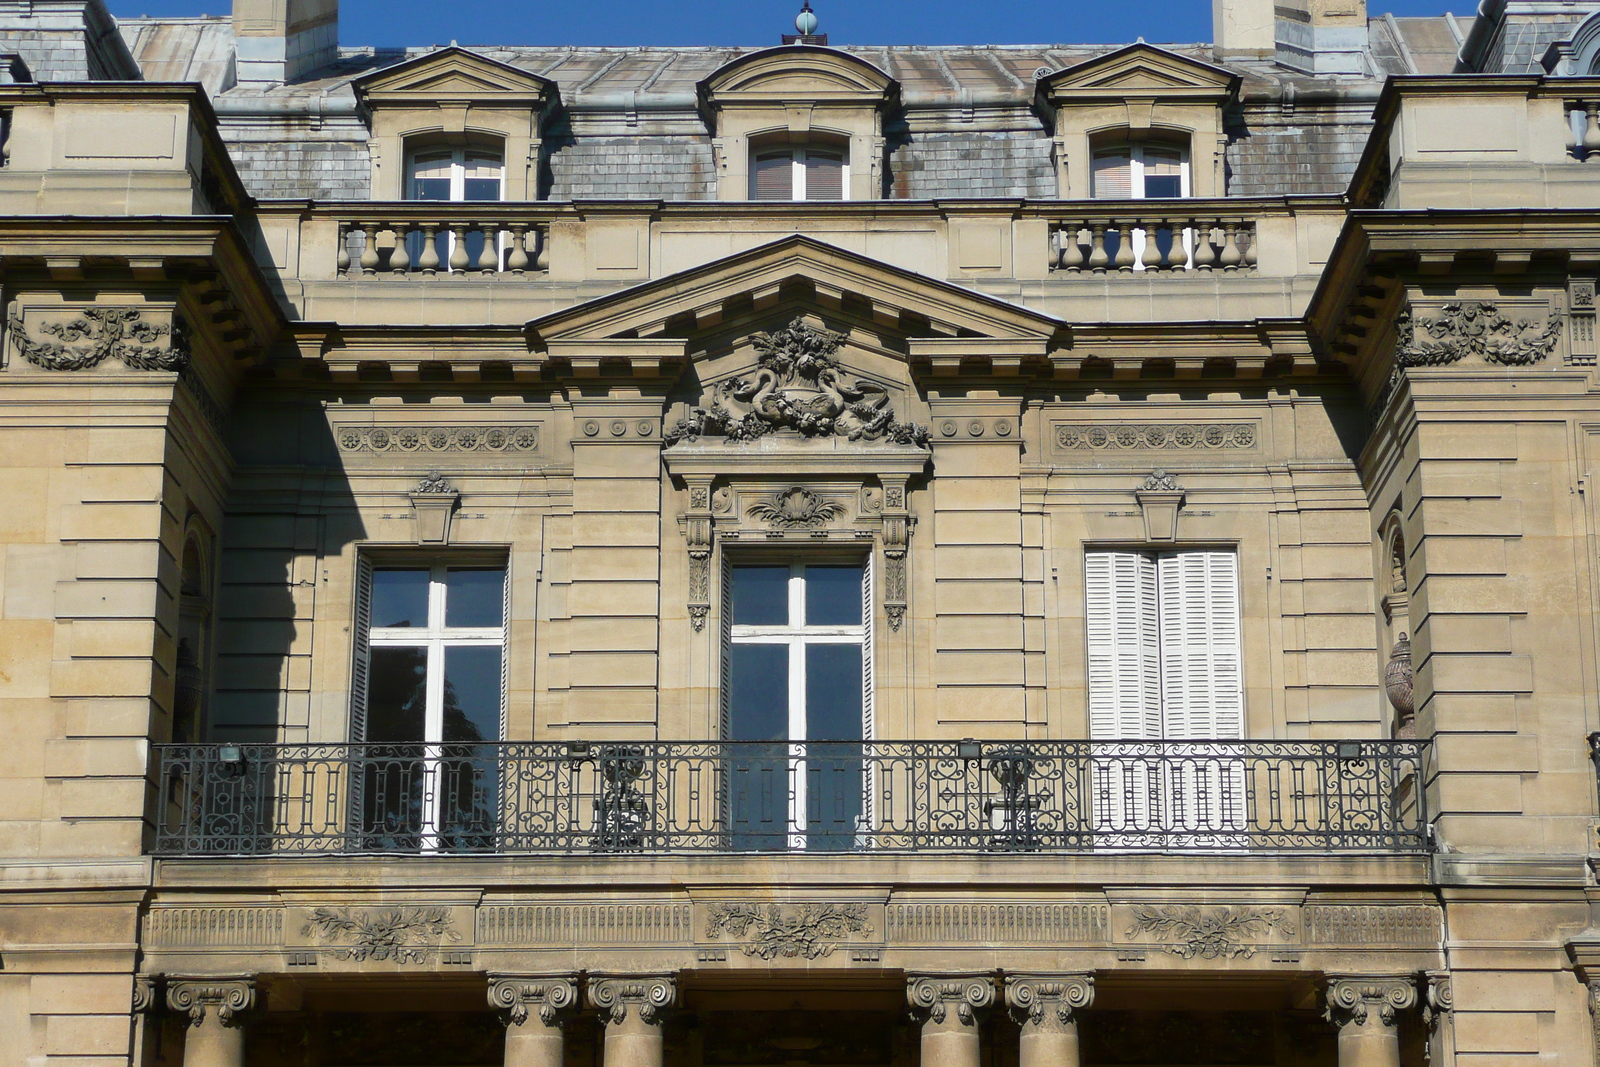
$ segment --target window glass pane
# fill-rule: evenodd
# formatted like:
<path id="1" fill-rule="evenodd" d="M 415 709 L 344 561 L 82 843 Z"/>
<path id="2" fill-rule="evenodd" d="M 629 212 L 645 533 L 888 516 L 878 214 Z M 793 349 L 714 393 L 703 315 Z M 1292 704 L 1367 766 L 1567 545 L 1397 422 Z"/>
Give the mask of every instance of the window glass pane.
<path id="1" fill-rule="evenodd" d="M 806 155 L 806 200 L 843 200 L 843 156 L 811 150 Z"/>
<path id="2" fill-rule="evenodd" d="M 1182 196 L 1181 153 L 1175 149 L 1154 148 L 1146 147 L 1143 154 L 1144 170 L 1144 196 L 1148 198 L 1177 197 Z"/>
<path id="3" fill-rule="evenodd" d="M 860 625 L 862 621 L 863 599 L 863 568 L 859 566 L 807 566 L 805 570 L 806 602 L 805 625 Z"/>
<path id="4" fill-rule="evenodd" d="M 374 569 L 372 580 L 371 625 L 375 628 L 398 627 L 427 627 L 428 617 L 429 571 L 425 569 Z"/>
<path id="5" fill-rule="evenodd" d="M 788 645 L 738 643 L 729 647 L 729 681 L 730 741 L 788 740 Z"/>
<path id="6" fill-rule="evenodd" d="M 468 201 L 499 201 L 501 197 L 501 183 L 499 177 L 489 178 L 481 178 L 467 177 L 464 181 L 463 200 Z M 478 236 L 479 242 L 483 237 Z"/>
<path id="7" fill-rule="evenodd" d="M 732 568 L 732 622 L 737 625 L 783 625 L 788 623 L 788 590 L 789 568 L 785 566 L 744 566 Z"/>
<path id="8" fill-rule="evenodd" d="M 858 741 L 863 739 L 862 647 L 855 644 L 808 644 L 806 650 L 807 741 Z"/>
<path id="9" fill-rule="evenodd" d="M 1091 165 L 1092 186 L 1091 195 L 1098 199 L 1127 199 L 1132 197 L 1130 155 L 1126 149 L 1095 153 Z"/>
<path id="10" fill-rule="evenodd" d="M 451 743 L 473 743 L 498 740 L 501 714 L 501 648 L 497 646 L 447 646 L 445 650 L 445 668 L 442 742 Z"/>
<path id="11" fill-rule="evenodd" d="M 502 625 L 505 573 L 502 569 L 450 568 L 446 573 L 446 584 L 445 626 L 450 627 L 496 627 Z"/>
<path id="12" fill-rule="evenodd" d="M 752 198 L 756 200 L 793 200 L 793 162 L 791 152 L 763 154 L 755 159 L 752 169 Z"/>
<path id="13" fill-rule="evenodd" d="M 371 651 L 368 697 L 366 741 L 388 743 L 424 742 L 427 651 L 418 647 L 375 647 Z"/>

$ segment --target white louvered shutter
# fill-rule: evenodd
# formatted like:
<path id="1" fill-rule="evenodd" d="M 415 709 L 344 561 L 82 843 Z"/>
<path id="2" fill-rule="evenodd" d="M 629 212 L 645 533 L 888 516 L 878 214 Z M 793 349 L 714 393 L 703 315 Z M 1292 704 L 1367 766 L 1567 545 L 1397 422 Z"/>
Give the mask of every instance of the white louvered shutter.
<path id="1" fill-rule="evenodd" d="M 1092 740 L 1160 738 L 1161 734 L 1157 613 L 1156 566 L 1148 555 L 1130 552 L 1091 552 L 1086 554 L 1086 607 L 1090 729 Z"/>
<path id="2" fill-rule="evenodd" d="M 1091 552 L 1086 554 L 1086 618 L 1091 740 L 1124 742 L 1095 747 L 1091 763 L 1095 830 L 1101 847 L 1141 847 L 1152 828 L 1152 793 L 1159 788 L 1158 776 L 1147 746 L 1125 743 L 1160 737 L 1157 571 L 1154 560 L 1145 554 L 1126 552 Z"/>
<path id="3" fill-rule="evenodd" d="M 1244 737 L 1237 563 L 1235 553 L 1224 551 L 1165 552 L 1159 557 L 1162 733 L 1168 740 L 1197 739 L 1235 739 Z"/>
<path id="4" fill-rule="evenodd" d="M 1161 677 L 1164 737 L 1172 741 L 1238 739 L 1244 736 L 1237 559 L 1231 551 L 1187 551 L 1160 555 Z M 1201 745 L 1170 758 L 1165 766 L 1163 791 L 1169 827 L 1189 833 L 1238 834 L 1246 829 L 1246 767 L 1227 750 Z M 1243 843 L 1242 838 L 1184 836 L 1180 843 L 1210 847 Z"/>

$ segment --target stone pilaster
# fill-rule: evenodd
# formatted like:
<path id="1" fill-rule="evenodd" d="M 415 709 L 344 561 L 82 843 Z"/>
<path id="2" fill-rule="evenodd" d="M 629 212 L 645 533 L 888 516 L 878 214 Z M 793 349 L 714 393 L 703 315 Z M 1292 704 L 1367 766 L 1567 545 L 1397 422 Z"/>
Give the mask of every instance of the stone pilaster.
<path id="1" fill-rule="evenodd" d="M 1438 1067 L 1455 1063 L 1453 994 L 1450 971 L 1425 971 L 1426 987 L 1424 993 L 1423 1018 L 1428 1034 L 1427 1054 L 1430 1064 Z"/>
<path id="2" fill-rule="evenodd" d="M 1079 1067 L 1078 1012 L 1092 1005 L 1094 993 L 1094 976 L 1086 973 L 1070 974 L 1010 974 L 1006 975 L 1005 1004 L 1020 1028 L 1019 1067 Z"/>
<path id="3" fill-rule="evenodd" d="M 1330 975 L 1326 977 L 1326 1016 L 1338 1029 L 1338 1067 L 1400 1067 L 1398 1031 L 1399 1016 L 1417 1005 L 1418 995 L 1415 977 L 1409 974 L 1371 975 Z"/>
<path id="4" fill-rule="evenodd" d="M 167 1001 L 169 1009 L 189 1015 L 189 1028 L 186 1035 L 183 1060 L 184 1067 L 244 1067 L 244 1016 L 255 1004 L 255 986 L 253 977 L 235 976 L 172 976 L 167 983 Z"/>
<path id="5" fill-rule="evenodd" d="M 488 995 L 490 1005 L 499 1011 L 507 1028 L 504 1059 L 505 1067 L 562 1067 L 564 1052 L 564 1020 L 577 1001 L 576 979 L 570 975 L 513 975 L 491 974 Z"/>
<path id="6" fill-rule="evenodd" d="M 604 1067 L 663 1067 L 663 1037 L 662 1026 L 666 1014 L 676 1003 L 676 976 L 669 974 L 650 975 L 591 975 L 587 989 L 589 1005 L 598 1010 L 604 1029 Z"/>
<path id="7" fill-rule="evenodd" d="M 995 984 L 992 976 L 985 972 L 908 975 L 907 998 L 912 1012 L 922 1022 L 920 1067 L 979 1067 L 980 1059 L 979 1023 L 983 1014 L 995 1001 Z"/>

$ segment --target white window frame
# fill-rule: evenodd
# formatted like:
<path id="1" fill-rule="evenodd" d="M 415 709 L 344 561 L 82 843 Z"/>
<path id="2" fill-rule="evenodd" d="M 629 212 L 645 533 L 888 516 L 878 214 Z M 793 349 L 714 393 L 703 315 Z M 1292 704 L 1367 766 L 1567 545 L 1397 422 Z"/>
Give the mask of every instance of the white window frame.
<path id="1" fill-rule="evenodd" d="M 817 144 L 816 151 L 841 159 L 841 195 L 838 201 L 808 200 L 805 164 L 809 149 L 800 146 L 780 148 L 770 146 L 753 148 L 750 157 L 750 169 L 748 185 L 748 199 L 756 203 L 756 162 L 763 157 L 788 154 L 791 162 L 791 201 L 798 202 L 833 203 L 850 200 L 850 161 L 848 148 Z M 784 201 L 758 201 L 770 203 L 779 203 Z"/>
<path id="2" fill-rule="evenodd" d="M 1120 145 L 1103 146 L 1091 152 L 1091 193 L 1093 193 L 1093 160 L 1112 153 L 1127 152 L 1130 163 L 1129 199 L 1138 200 L 1151 199 L 1145 195 L 1145 167 L 1144 154 L 1147 146 L 1145 142 L 1128 142 Z M 1148 146 L 1161 150 L 1178 152 L 1180 157 L 1180 198 L 1192 197 L 1190 152 L 1180 144 L 1157 142 Z"/>
<path id="3" fill-rule="evenodd" d="M 789 576 L 786 588 L 788 621 L 784 624 L 728 624 L 728 644 L 785 645 L 788 650 L 788 734 L 789 779 L 788 848 L 803 851 L 807 843 L 807 780 L 805 770 L 807 743 L 806 730 L 806 648 L 813 644 L 857 645 L 862 651 L 862 742 L 871 741 L 874 728 L 872 685 L 872 569 L 870 560 L 859 561 L 862 568 L 862 624 L 817 626 L 804 624 L 806 595 L 805 570 L 806 566 L 855 565 L 855 561 L 810 558 L 788 560 Z M 729 562 L 724 611 L 732 612 L 732 572 L 738 566 L 780 566 L 783 562 L 754 559 Z M 863 767 L 863 821 L 871 822 L 873 767 Z"/>
<path id="4" fill-rule="evenodd" d="M 499 152 L 498 194 L 494 200 L 472 201 L 465 200 L 466 158 L 468 154 L 496 155 L 493 149 L 468 145 L 463 147 L 419 146 L 406 153 L 406 200 L 419 202 L 462 204 L 466 203 L 487 204 L 504 202 L 506 189 L 506 167 L 504 150 Z M 449 173 L 450 195 L 446 200 L 422 200 L 417 194 L 417 168 L 419 163 L 443 160 L 447 155 L 450 161 Z M 436 236 L 441 240 L 439 273 L 452 273 L 449 261 L 456 248 L 456 238 L 453 232 L 445 231 Z M 496 270 L 503 270 L 510 245 L 509 235 L 503 232 L 496 238 Z M 413 264 L 420 258 L 420 246 L 414 249 L 408 246 Z M 418 234 L 412 239 L 421 242 Z"/>
<path id="5" fill-rule="evenodd" d="M 477 563 L 464 560 L 429 565 L 428 616 L 426 627 L 380 627 L 368 625 L 362 654 L 366 659 L 366 689 L 362 700 L 370 700 L 371 678 L 371 650 L 379 648 L 424 648 L 426 652 L 426 673 L 421 784 L 426 802 L 419 833 L 423 851 L 437 851 L 442 817 L 441 762 L 446 742 L 442 739 L 446 649 L 453 647 L 499 647 L 501 651 L 501 679 L 497 742 L 505 736 L 509 568 L 503 563 Z M 502 625 L 495 627 L 450 627 L 446 625 L 446 571 L 481 568 L 499 570 L 502 576 Z M 369 605 L 374 570 L 422 570 L 423 566 L 396 562 L 374 564 L 361 578 L 369 584 L 366 593 Z M 371 723 L 365 707 L 359 717 L 365 729 Z"/>

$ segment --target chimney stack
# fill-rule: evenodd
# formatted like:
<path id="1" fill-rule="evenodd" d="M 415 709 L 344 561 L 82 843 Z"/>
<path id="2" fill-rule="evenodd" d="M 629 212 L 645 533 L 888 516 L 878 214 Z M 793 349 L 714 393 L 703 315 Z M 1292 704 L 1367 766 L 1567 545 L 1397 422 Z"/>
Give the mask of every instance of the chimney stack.
<path id="1" fill-rule="evenodd" d="M 290 82 L 337 59 L 338 0 L 235 0 L 232 18 L 236 44 L 236 75 L 239 85 L 270 85 Z"/>
<path id="2" fill-rule="evenodd" d="M 1367 74 L 1368 27 L 1366 0 L 1213 0 L 1214 48 L 1217 59 L 1270 58 L 1287 67 L 1313 74 Z"/>

